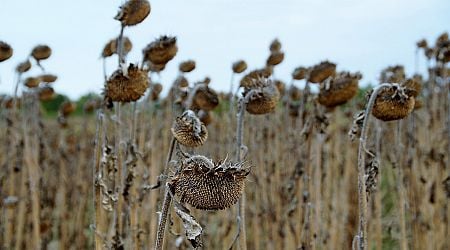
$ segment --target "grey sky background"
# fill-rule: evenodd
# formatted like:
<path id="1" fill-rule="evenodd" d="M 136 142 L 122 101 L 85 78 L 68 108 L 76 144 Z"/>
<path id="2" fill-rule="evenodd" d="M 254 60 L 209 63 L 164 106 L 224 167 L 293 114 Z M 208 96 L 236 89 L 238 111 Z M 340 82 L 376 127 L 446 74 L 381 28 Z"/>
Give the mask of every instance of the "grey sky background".
<path id="1" fill-rule="evenodd" d="M 298 66 L 309 66 L 326 59 L 336 62 L 339 70 L 361 71 L 364 77 L 361 83 L 376 82 L 381 69 L 389 65 L 400 64 L 405 65 L 408 75 L 414 74 L 415 42 L 423 37 L 434 42 L 435 38 L 444 31 L 450 32 L 450 0 L 254 0 L 150 0 L 152 9 L 148 18 L 140 25 L 126 29 L 125 34 L 133 41 L 133 49 L 128 57 L 128 62 L 140 62 L 142 49 L 161 34 L 177 35 L 179 51 L 176 57 L 167 66 L 160 79 L 166 90 L 178 74 L 178 62 L 193 58 L 197 64 L 195 71 L 186 75 L 191 82 L 211 76 L 213 88 L 228 91 L 231 73 L 231 64 L 238 59 L 246 60 L 250 69 L 262 67 L 269 53 L 268 46 L 276 36 L 282 43 L 286 60 L 275 69 L 276 77 L 289 82 L 292 70 Z M 13 58 L 0 64 L 0 93 L 12 93 L 15 79 L 14 68 L 29 55 L 32 48 L 38 44 L 48 44 L 53 50 L 52 56 L 42 63 L 48 72 L 56 74 L 60 78 L 54 85 L 55 90 L 72 98 L 91 92 L 100 93 L 103 86 L 102 62 L 99 56 L 106 42 L 117 36 L 120 30 L 120 23 L 113 19 L 123 1 L 97 0 L 58 1 L 54 0 L 0 0 L 0 39 L 10 44 L 14 50 Z M 108 73 L 112 72 L 117 66 L 117 57 L 108 60 Z M 33 76 L 41 72 L 35 68 L 26 75 Z M 424 72 L 424 59 L 422 55 L 419 71 Z"/>

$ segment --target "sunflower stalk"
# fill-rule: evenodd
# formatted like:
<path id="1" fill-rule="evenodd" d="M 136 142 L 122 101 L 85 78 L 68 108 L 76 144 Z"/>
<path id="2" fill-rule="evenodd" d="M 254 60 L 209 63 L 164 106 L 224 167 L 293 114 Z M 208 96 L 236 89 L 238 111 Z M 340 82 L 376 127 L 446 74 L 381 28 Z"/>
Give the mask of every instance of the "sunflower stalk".
<path id="1" fill-rule="evenodd" d="M 170 189 L 166 182 L 163 201 L 159 219 L 155 246 L 155 250 L 161 250 L 163 247 L 167 219 L 169 215 L 169 208 L 171 204 L 172 199 L 172 195 L 170 193 Z M 172 158 L 176 143 L 176 139 L 172 138 L 164 170 L 163 175 L 164 176 L 166 177 L 168 173 L 169 164 L 172 159 Z"/>
<path id="2" fill-rule="evenodd" d="M 374 88 L 366 107 L 364 119 L 359 143 L 358 154 L 358 202 L 359 214 L 358 229 L 358 233 L 355 237 L 356 249 L 359 250 L 363 250 L 367 249 L 367 225 L 366 227 L 367 220 L 366 216 L 367 208 L 367 199 L 365 177 L 366 176 L 365 169 L 365 163 L 367 150 L 366 149 L 366 144 L 368 135 L 369 123 L 369 118 L 376 99 L 378 95 L 383 89 L 391 87 L 392 85 L 388 83 L 383 83 Z"/>
<path id="3" fill-rule="evenodd" d="M 250 90 L 244 97 L 239 100 L 238 109 L 237 125 L 237 129 L 236 134 L 237 134 L 236 143 L 237 141 L 236 148 L 236 162 L 241 162 L 242 158 L 243 138 L 243 134 L 244 116 L 246 108 L 246 105 L 250 99 L 256 92 L 256 90 Z M 245 217 L 245 190 L 238 202 L 237 227 L 238 225 L 237 233 L 233 242 L 230 248 L 232 248 L 238 238 L 239 242 L 240 249 L 244 250 L 247 249 L 246 242 Z"/>

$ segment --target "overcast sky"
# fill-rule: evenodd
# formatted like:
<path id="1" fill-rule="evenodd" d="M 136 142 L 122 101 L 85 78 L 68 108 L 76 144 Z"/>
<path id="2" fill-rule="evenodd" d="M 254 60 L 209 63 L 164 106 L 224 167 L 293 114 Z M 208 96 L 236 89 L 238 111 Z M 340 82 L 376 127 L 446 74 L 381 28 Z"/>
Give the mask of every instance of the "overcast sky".
<path id="1" fill-rule="evenodd" d="M 450 31 L 450 0 L 248 0 L 150 0 L 152 9 L 148 18 L 138 26 L 127 28 L 124 33 L 133 41 L 133 49 L 128 58 L 129 62 L 140 62 L 142 49 L 159 35 L 167 34 L 177 36 L 179 51 L 176 57 L 167 66 L 161 77 L 164 86 L 168 87 L 176 76 L 179 61 L 194 59 L 197 63 L 197 68 L 187 76 L 192 82 L 208 76 L 212 78 L 211 86 L 220 90 L 229 90 L 231 64 L 238 59 L 245 59 L 251 69 L 262 67 L 269 53 L 268 46 L 276 36 L 283 44 L 282 50 L 286 53 L 284 62 L 276 68 L 275 75 L 288 83 L 292 69 L 298 66 L 309 66 L 326 59 L 336 62 L 339 70 L 361 71 L 364 77 L 362 83 L 376 82 L 380 70 L 389 65 L 404 64 L 409 75 L 414 73 L 415 42 L 423 37 L 433 41 L 441 32 Z M 0 93 L 13 93 L 14 67 L 26 58 L 36 44 L 48 44 L 53 50 L 52 56 L 43 63 L 47 71 L 60 76 L 53 88 L 73 98 L 91 92 L 100 93 L 103 85 L 102 63 L 99 56 L 106 42 L 117 36 L 120 30 L 120 23 L 113 19 L 123 1 L 113 0 L 64 0 L 0 0 L 0 40 L 7 42 L 14 48 L 14 56 L 7 61 L 0 63 Z M 108 72 L 112 72 L 118 63 L 116 57 L 109 59 Z M 40 74 L 36 68 L 26 76 Z"/>

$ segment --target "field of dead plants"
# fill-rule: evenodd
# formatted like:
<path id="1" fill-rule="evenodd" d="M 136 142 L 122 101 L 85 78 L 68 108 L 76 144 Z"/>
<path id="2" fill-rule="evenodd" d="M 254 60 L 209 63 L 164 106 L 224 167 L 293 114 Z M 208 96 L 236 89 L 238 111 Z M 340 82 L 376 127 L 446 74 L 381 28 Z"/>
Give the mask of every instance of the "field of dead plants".
<path id="1" fill-rule="evenodd" d="M 104 91 L 79 105 L 68 100 L 61 103 L 57 116 L 49 116 L 44 106 L 56 96 L 51 85 L 58 84 L 56 75 L 48 74 L 45 62 L 52 59 L 52 49 L 45 45 L 34 46 L 29 57 L 16 67 L 15 92 L 0 98 L 0 249 L 355 249 L 450 249 L 450 161 L 450 136 L 449 79 L 450 41 L 447 33 L 440 34 L 435 41 L 417 41 L 416 61 L 427 65 L 428 73 L 424 75 L 412 74 L 401 65 L 385 66 L 375 86 L 359 86 L 363 76 L 358 72 L 343 72 L 335 62 L 325 61 L 292 69 L 289 83 L 278 80 L 274 73 L 283 61 L 285 52 L 279 40 L 267 41 L 269 54 L 264 68 L 252 68 L 239 58 L 225 70 L 232 74 L 229 93 L 216 92 L 211 78 L 190 82 L 184 77 L 196 68 L 195 60 L 180 63 L 178 77 L 172 82 L 156 82 L 157 77 L 178 53 L 177 37 L 160 36 L 143 48 L 141 64 L 134 65 L 126 61 L 126 55 L 132 48 L 132 42 L 127 36 L 128 27 L 141 23 L 152 11 L 147 0 L 130 0 L 123 5 L 115 18 L 121 23 L 121 33 L 107 43 L 101 53 L 103 60 L 117 60 L 117 68 L 105 74 Z M 0 65 L 14 55 L 14 45 L 0 40 Z M 36 76 L 27 73 L 31 67 L 40 67 L 42 74 Z M 162 88 L 170 89 L 168 96 L 161 96 Z"/>

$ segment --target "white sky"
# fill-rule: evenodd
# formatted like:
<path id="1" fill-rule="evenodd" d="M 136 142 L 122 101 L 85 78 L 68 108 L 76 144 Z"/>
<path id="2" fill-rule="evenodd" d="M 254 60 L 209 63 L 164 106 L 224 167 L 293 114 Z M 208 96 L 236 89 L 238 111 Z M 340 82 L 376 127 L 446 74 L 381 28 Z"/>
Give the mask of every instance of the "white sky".
<path id="1" fill-rule="evenodd" d="M 238 59 L 245 59 L 251 69 L 263 66 L 269 53 L 268 46 L 276 36 L 282 42 L 286 60 L 276 68 L 275 76 L 289 83 L 292 70 L 298 66 L 309 66 L 328 59 L 338 64 L 338 70 L 362 71 L 364 77 L 362 83 L 376 82 L 380 70 L 389 65 L 404 64 L 409 75 L 414 73 L 415 42 L 423 37 L 431 41 L 444 31 L 450 32 L 450 0 L 253 0 L 150 0 L 152 9 L 148 18 L 140 25 L 126 29 L 125 34 L 133 41 L 133 49 L 128 58 L 129 62 L 140 62 L 142 49 L 159 35 L 167 34 L 177 36 L 179 51 L 174 60 L 170 62 L 160 77 L 167 90 L 177 74 L 179 61 L 194 59 L 197 63 L 197 69 L 186 76 L 193 82 L 210 75 L 214 89 L 228 90 L 231 73 L 231 64 Z M 38 0 L 0 0 L 0 39 L 10 44 L 14 50 L 13 58 L 0 64 L 0 93 L 12 93 L 15 79 L 14 68 L 29 55 L 32 48 L 38 44 L 47 44 L 53 48 L 53 55 L 43 63 L 47 71 L 60 76 L 53 88 L 73 98 L 91 92 L 100 93 L 103 86 L 102 61 L 98 59 L 105 43 L 119 34 L 120 23 L 113 19 L 123 1 L 99 0 Z M 118 63 L 116 57 L 109 59 L 108 71 L 112 72 Z M 40 71 L 36 68 L 26 76 L 38 75 Z"/>

